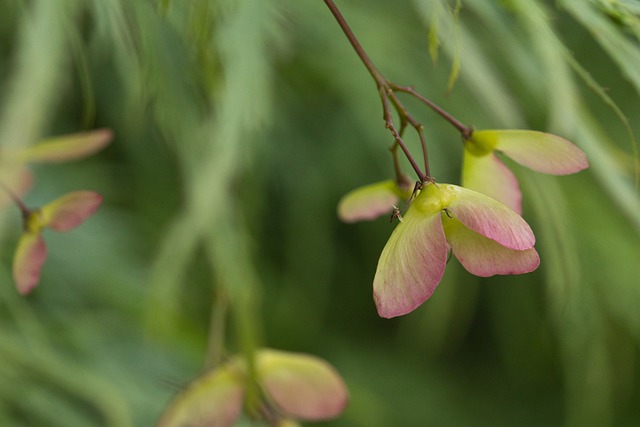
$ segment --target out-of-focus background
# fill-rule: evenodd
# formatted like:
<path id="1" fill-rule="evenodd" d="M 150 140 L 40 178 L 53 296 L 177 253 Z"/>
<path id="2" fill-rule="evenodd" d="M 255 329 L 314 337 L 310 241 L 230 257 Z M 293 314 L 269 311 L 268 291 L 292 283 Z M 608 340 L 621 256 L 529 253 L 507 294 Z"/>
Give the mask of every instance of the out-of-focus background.
<path id="1" fill-rule="evenodd" d="M 375 86 L 322 1 L 218 0 L 31 0 L 0 1 L 0 147 L 24 148 L 45 137 L 101 127 L 112 128 L 116 137 L 107 149 L 88 159 L 60 165 L 33 165 L 36 183 L 24 202 L 36 207 L 72 190 L 91 189 L 104 195 L 103 207 L 79 229 L 63 234 L 45 231 L 49 254 L 39 287 L 29 297 L 18 296 L 11 278 L 11 260 L 21 228 L 19 210 L 4 205 L 0 218 L 0 426 L 152 426 L 171 397 L 201 371 L 221 331 L 228 354 L 239 351 L 248 340 L 256 345 L 315 354 L 334 364 L 350 387 L 351 403 L 341 418 L 318 426 L 640 426 L 640 201 L 634 177 L 634 145 L 629 130 L 640 136 L 640 3 L 633 0 L 503 1 L 463 0 L 457 13 L 455 1 L 335 0 L 372 59 L 389 80 L 414 87 L 464 122 L 480 128 L 527 128 L 553 132 L 572 140 L 589 155 L 591 168 L 574 176 L 556 177 L 537 175 L 511 163 L 523 186 L 525 217 L 536 233 L 542 264 L 534 274 L 483 279 L 469 275 L 452 259 L 434 296 L 413 313 L 390 321 L 378 318 L 372 299 L 372 281 L 378 257 L 394 226 L 386 219 L 352 225 L 341 224 L 334 213 L 339 197 L 355 187 L 393 177 L 390 144 Z M 433 175 L 441 182 L 459 183 L 461 152 L 460 135 L 425 107 L 405 97 L 412 114 L 425 125 Z M 449 94 L 447 86 L 457 63 L 460 72 Z M 409 136 L 410 149 L 419 157 L 417 139 Z M 217 323 L 226 305 L 228 326 Z"/>

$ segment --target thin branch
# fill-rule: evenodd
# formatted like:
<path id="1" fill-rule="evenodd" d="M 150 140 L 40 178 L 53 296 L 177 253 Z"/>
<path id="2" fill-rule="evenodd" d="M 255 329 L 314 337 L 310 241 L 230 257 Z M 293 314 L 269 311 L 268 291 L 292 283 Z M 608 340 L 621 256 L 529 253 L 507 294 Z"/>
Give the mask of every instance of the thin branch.
<path id="1" fill-rule="evenodd" d="M 407 116 L 407 111 L 394 94 L 389 82 L 380 72 L 371 60 L 359 42 L 341 13 L 332 0 L 323 0 L 330 10 L 357 54 L 375 81 L 379 91 L 383 107 L 383 116 L 386 128 L 390 130 L 396 142 L 401 148 L 421 182 L 427 181 L 430 177 L 422 171 L 410 153 L 403 140 L 401 134 L 394 125 L 393 118 L 389 104 L 389 98 L 391 98 L 393 104 L 400 116 L 401 122 L 401 130 L 403 130 L 402 122 L 407 121 L 420 133 L 419 129 L 415 124 L 415 120 Z M 427 158 L 426 153 L 426 143 L 423 147 L 424 157 Z M 426 170 L 429 170 L 427 163 Z"/>
<path id="2" fill-rule="evenodd" d="M 379 87 L 387 87 L 387 80 L 379 71 L 360 44 L 341 13 L 332 0 L 324 0 L 326 4 L 332 13 L 354 49 L 369 72 L 376 82 Z"/>
<path id="3" fill-rule="evenodd" d="M 384 87 L 379 87 L 379 90 L 383 106 L 383 117 L 385 121 L 385 127 L 390 130 L 396 142 L 400 147 L 418 176 L 421 182 L 428 180 L 428 176 L 423 173 L 410 153 L 400 134 L 393 123 L 393 118 L 389 104 L 389 96 L 387 92 L 394 93 Z M 403 113 L 404 110 L 397 110 L 401 117 L 401 129 L 404 133 L 404 129 L 402 126 L 402 122 L 409 120 Z M 393 105 L 397 108 L 396 104 Z"/>
<path id="4" fill-rule="evenodd" d="M 470 139 L 473 129 L 465 125 L 443 109 L 416 91 L 413 87 L 397 85 L 384 77 L 371 60 L 359 42 L 333 0 L 324 0 L 355 51 L 375 81 L 381 98 L 383 109 L 383 116 L 386 128 L 390 130 L 395 140 L 392 150 L 394 157 L 394 166 L 398 177 L 397 157 L 395 153 L 396 144 L 401 148 L 422 183 L 432 180 L 430 172 L 427 146 L 424 134 L 424 126 L 413 117 L 398 98 L 396 92 L 409 94 L 423 103 L 438 114 L 460 132 L 464 140 Z M 417 132 L 420 140 L 425 168 L 424 174 L 411 155 L 402 138 L 408 122 Z M 400 117 L 400 131 L 395 127 L 390 107 L 391 102 Z"/>
<path id="5" fill-rule="evenodd" d="M 395 141 L 393 145 L 390 149 L 392 156 L 396 178 L 396 183 L 398 187 L 403 190 L 410 188 L 413 182 L 407 175 L 403 173 L 400 165 L 397 151 L 398 145 Z"/>
<path id="6" fill-rule="evenodd" d="M 26 219 L 33 211 L 27 207 L 17 194 L 12 191 L 6 184 L 0 181 L 0 186 L 11 199 L 21 212 L 23 219 Z"/>
<path id="7" fill-rule="evenodd" d="M 210 318 L 209 333 L 207 343 L 207 355 L 204 366 L 206 371 L 218 366 L 222 361 L 225 353 L 224 344 L 224 339 L 226 327 L 226 320 L 228 312 L 229 301 L 225 290 L 220 289 L 218 294 L 214 296 L 214 300 L 211 309 Z"/>
<path id="8" fill-rule="evenodd" d="M 401 121 L 406 127 L 406 122 L 410 123 L 411 125 L 417 132 L 420 140 L 423 154 L 423 159 L 425 167 L 425 174 L 427 178 L 431 177 L 428 158 L 428 154 L 425 136 L 424 135 L 424 126 L 416 120 L 412 116 L 400 101 L 394 92 L 389 94 L 391 101 L 401 117 Z M 391 86 L 392 82 L 386 82 Z M 423 182 L 426 180 L 422 179 L 420 180 Z"/>
<path id="9" fill-rule="evenodd" d="M 465 140 L 470 137 L 473 130 L 472 128 L 465 125 L 454 117 L 449 113 L 419 93 L 411 86 L 402 86 L 389 82 L 388 83 L 390 88 L 394 91 L 406 93 L 414 97 L 419 100 L 437 113 L 459 131 Z"/>

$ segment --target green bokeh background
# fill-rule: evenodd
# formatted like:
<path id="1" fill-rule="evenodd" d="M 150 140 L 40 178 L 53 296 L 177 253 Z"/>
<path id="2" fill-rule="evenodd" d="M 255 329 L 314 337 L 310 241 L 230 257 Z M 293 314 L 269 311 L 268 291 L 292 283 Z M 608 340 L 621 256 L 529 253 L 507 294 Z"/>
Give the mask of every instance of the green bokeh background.
<path id="1" fill-rule="evenodd" d="M 201 371 L 211 353 L 211 330 L 223 331 L 228 355 L 256 345 L 316 354 L 336 366 L 349 386 L 352 402 L 341 418 L 318 426 L 640 426 L 640 200 L 634 178 L 634 149 L 628 130 L 640 135 L 640 3 L 632 0 L 501 1 L 464 0 L 456 18 L 454 2 L 431 0 L 345 0 L 336 1 L 377 67 L 393 82 L 412 86 L 466 123 L 482 128 L 530 128 L 565 135 L 589 154 L 591 168 L 568 177 L 541 176 L 511 163 L 523 186 L 525 216 L 536 233 L 542 265 L 529 275 L 479 279 L 468 274 L 453 259 L 435 295 L 413 313 L 390 321 L 377 317 L 370 291 L 378 257 L 393 227 L 386 219 L 352 225 L 340 224 L 334 210 L 341 195 L 358 186 L 392 177 L 393 169 L 387 148 L 393 140 L 384 125 L 377 89 L 322 1 L 276 0 L 0 0 L 0 147 L 24 148 L 44 137 L 106 126 L 114 130 L 114 143 L 96 156 L 69 164 L 32 166 L 37 182 L 24 201 L 38 207 L 70 190 L 91 189 L 105 195 L 101 210 L 81 227 L 66 234 L 44 233 L 50 253 L 39 288 L 25 299 L 17 295 L 9 271 L 21 225 L 18 210 L 6 206 L 0 214 L 0 426 L 152 426 L 173 395 Z M 460 136 L 424 106 L 404 97 L 413 115 L 425 125 L 433 175 L 441 182 L 459 183 L 461 151 Z M 227 326 L 211 328 L 222 309 L 221 295 L 228 300 Z M 460 60 L 460 73 L 449 95 L 447 89 L 452 66 Z M 417 137 L 407 137 L 412 152 L 419 154 Z M 428 53 L 436 47 L 440 46 L 435 64 Z"/>

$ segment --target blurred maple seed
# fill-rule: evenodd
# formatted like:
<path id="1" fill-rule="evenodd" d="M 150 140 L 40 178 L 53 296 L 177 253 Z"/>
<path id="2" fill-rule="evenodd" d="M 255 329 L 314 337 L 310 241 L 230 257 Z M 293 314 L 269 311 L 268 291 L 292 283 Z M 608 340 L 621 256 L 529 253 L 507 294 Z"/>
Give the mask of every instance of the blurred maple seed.
<path id="1" fill-rule="evenodd" d="M 258 382 L 265 394 L 263 404 L 269 408 L 269 415 L 279 427 L 293 427 L 299 425 L 295 420 L 314 421 L 328 420 L 336 417 L 345 409 L 349 398 L 346 385 L 336 370 L 327 361 L 308 354 L 287 352 L 270 349 L 261 349 L 256 352 L 255 362 Z M 244 357 L 239 356 L 196 379 L 169 404 L 157 427 L 183 427 L 197 425 L 228 427 L 234 426 L 241 415 L 249 374 Z"/>
<path id="2" fill-rule="evenodd" d="M 27 193 L 32 186 L 34 180 L 32 174 L 25 166 L 29 163 L 61 163 L 81 159 L 96 153 L 108 145 L 113 137 L 113 132 L 107 127 L 90 131 L 75 133 L 43 139 L 33 146 L 23 149 L 4 148 L 0 150 L 0 181 L 20 197 Z M 8 200 L 0 193 L 0 208 L 4 206 Z"/>
<path id="3" fill-rule="evenodd" d="M 99 151 L 109 144 L 112 139 L 113 135 L 112 131 L 106 127 L 101 129 L 58 136 L 45 139 L 26 149 L 11 153 L 7 153 L 9 158 L 15 157 L 20 161 L 24 163 L 57 163 L 75 160 L 87 157 Z"/>
<path id="4" fill-rule="evenodd" d="M 78 191 L 69 193 L 38 209 L 29 210 L 22 206 L 24 221 L 24 230 L 17 246 L 13 264 L 13 276 L 19 293 L 25 295 L 32 291 L 39 282 L 41 269 L 47 255 L 46 246 L 41 234 L 44 228 L 49 228 L 59 232 L 68 231 L 78 226 L 94 213 L 102 203 L 102 196 L 95 192 L 89 191 Z"/>
<path id="5" fill-rule="evenodd" d="M 387 180 L 354 189 L 341 198 L 338 204 L 338 216 L 343 222 L 350 223 L 365 220 L 373 220 L 394 210 L 396 204 L 401 200 L 407 201 L 411 197 L 413 189 L 413 182 L 406 185 L 400 185 L 397 181 L 391 180 Z"/>

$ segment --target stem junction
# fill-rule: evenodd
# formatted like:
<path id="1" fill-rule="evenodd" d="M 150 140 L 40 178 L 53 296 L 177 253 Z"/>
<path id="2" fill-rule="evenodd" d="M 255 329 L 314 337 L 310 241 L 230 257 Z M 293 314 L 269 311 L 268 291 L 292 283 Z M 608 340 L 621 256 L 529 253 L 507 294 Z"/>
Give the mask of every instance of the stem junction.
<path id="1" fill-rule="evenodd" d="M 336 20 L 362 62 L 376 83 L 383 107 L 383 118 L 385 122 L 385 126 L 391 133 L 394 139 L 394 144 L 391 149 L 394 159 L 394 167 L 396 171 L 396 176 L 399 182 L 402 175 L 399 171 L 396 152 L 396 147 L 400 147 L 417 175 L 421 183 L 434 182 L 430 172 L 426 140 L 424 134 L 424 126 L 413 117 L 398 97 L 396 93 L 405 93 L 416 98 L 438 114 L 460 132 L 464 140 L 469 139 L 474 129 L 465 125 L 443 109 L 416 91 L 413 87 L 398 85 L 390 81 L 379 71 L 357 39 L 350 27 L 335 4 L 332 0 L 324 0 Z M 414 128 L 419 137 L 423 154 L 424 173 L 420 168 L 408 149 L 402 137 L 407 124 Z M 394 125 L 391 104 L 399 116 L 400 120 L 400 131 Z"/>

